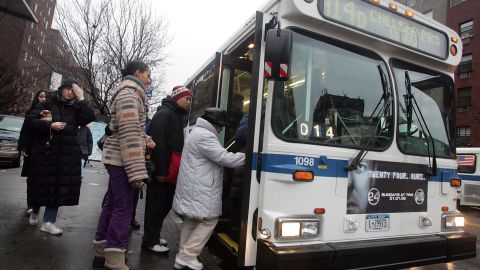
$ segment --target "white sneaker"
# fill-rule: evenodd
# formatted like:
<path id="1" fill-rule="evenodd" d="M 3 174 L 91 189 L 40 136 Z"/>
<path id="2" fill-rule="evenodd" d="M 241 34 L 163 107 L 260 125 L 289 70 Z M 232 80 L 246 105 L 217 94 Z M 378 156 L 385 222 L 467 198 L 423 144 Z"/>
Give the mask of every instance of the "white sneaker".
<path id="1" fill-rule="evenodd" d="M 30 214 L 34 211 L 32 210 L 34 209 L 30 208 L 26 210 L 25 215 L 26 217 L 30 216 Z"/>
<path id="2" fill-rule="evenodd" d="M 184 261 L 177 257 L 176 256 L 174 268 L 179 269 L 186 267 L 190 267 L 188 268 L 195 270 L 199 270 L 203 269 L 203 265 L 201 262 L 200 263 L 196 257 L 195 259 L 188 261 Z"/>
<path id="3" fill-rule="evenodd" d="M 56 235 L 61 234 L 63 233 L 63 229 L 58 228 L 54 223 L 48 222 L 44 222 L 46 223 L 43 223 L 40 229 L 41 231 L 50 233 L 51 234 Z"/>
<path id="4" fill-rule="evenodd" d="M 162 238 L 161 237 L 159 241 L 160 245 L 165 246 L 167 246 L 168 243 L 167 240 L 166 240 Z"/>
<path id="5" fill-rule="evenodd" d="M 32 212 L 30 214 L 29 220 L 29 224 L 32 226 L 36 226 L 38 223 L 38 215 L 36 213 Z"/>
<path id="6" fill-rule="evenodd" d="M 156 253 L 164 253 L 169 252 L 169 248 L 165 246 L 157 244 L 156 245 L 149 247 L 146 248 L 151 252 Z"/>

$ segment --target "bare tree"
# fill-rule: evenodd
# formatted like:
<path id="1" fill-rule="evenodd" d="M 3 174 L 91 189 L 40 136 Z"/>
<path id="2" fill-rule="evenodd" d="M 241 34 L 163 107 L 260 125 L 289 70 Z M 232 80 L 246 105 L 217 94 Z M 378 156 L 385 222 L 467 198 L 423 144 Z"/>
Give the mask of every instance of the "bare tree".
<path id="1" fill-rule="evenodd" d="M 15 69 L 3 59 L 0 59 L 0 96 L 2 97 L 0 100 L 0 113 L 5 113 L 9 114 L 12 113 L 16 114 L 20 113 L 19 108 L 15 108 L 12 104 L 26 103 L 29 99 L 29 96 L 27 96 L 21 91 L 29 87 L 30 87 L 30 81 L 26 80 L 19 70 Z M 13 88 L 16 91 L 12 91 Z"/>
<path id="2" fill-rule="evenodd" d="M 164 50 L 171 40 L 168 34 L 168 24 L 164 18 L 153 13 L 150 3 L 141 2 L 132 0 L 100 0 L 96 1 L 88 0 L 72 0 L 61 2 L 57 9 L 56 22 L 65 44 L 75 63 L 78 67 L 69 69 L 70 75 L 82 81 L 88 94 L 91 98 L 94 107 L 103 115 L 109 115 L 109 100 L 117 84 L 121 79 L 120 71 L 130 60 L 139 60 L 144 62 L 154 69 L 163 65 L 167 56 Z M 157 80 L 155 86 L 159 86 L 163 82 Z"/>

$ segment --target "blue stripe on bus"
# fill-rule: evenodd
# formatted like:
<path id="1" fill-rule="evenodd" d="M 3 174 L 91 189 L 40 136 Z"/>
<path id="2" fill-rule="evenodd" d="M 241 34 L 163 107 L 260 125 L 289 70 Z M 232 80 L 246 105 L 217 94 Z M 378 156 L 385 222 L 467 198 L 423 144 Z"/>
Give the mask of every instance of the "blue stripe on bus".
<path id="1" fill-rule="evenodd" d="M 297 170 L 309 170 L 314 172 L 315 176 L 334 177 L 348 179 L 348 172 L 344 169 L 348 164 L 348 160 L 332 159 L 328 158 L 325 156 L 315 157 L 281 154 L 262 154 L 262 171 L 266 172 L 275 173 L 292 174 Z M 430 177 L 430 181 L 440 182 L 443 179 L 448 181 L 456 175 L 456 169 L 437 168 L 437 175 Z M 254 153 L 252 164 L 252 169 L 256 171 L 258 158 L 258 153 Z M 480 182 L 480 177 L 478 177 L 478 178 Z"/>
<path id="2" fill-rule="evenodd" d="M 480 176 L 478 175 L 462 174 L 458 174 L 458 175 L 462 180 L 475 181 L 480 181 Z"/>

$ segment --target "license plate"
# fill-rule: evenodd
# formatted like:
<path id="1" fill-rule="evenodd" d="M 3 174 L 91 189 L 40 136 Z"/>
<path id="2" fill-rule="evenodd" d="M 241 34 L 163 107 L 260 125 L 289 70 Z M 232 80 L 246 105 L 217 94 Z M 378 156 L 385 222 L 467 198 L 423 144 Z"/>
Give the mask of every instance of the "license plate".
<path id="1" fill-rule="evenodd" d="M 365 230 L 368 232 L 381 231 L 385 231 L 389 230 L 390 224 L 390 220 L 389 215 L 384 214 L 382 215 L 367 215 L 366 218 Z"/>

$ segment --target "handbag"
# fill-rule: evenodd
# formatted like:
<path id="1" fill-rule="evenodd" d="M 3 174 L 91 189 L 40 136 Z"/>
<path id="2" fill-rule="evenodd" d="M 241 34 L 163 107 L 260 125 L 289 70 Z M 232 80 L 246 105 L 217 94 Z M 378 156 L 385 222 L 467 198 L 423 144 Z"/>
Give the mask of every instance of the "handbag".
<path id="1" fill-rule="evenodd" d="M 112 130 L 110 130 L 108 123 L 105 127 L 105 132 L 103 136 L 97 141 L 97 145 L 99 149 L 103 151 L 104 144 L 108 136 L 114 135 Z"/>
<path id="2" fill-rule="evenodd" d="M 172 151 L 169 167 L 168 171 L 168 175 L 165 178 L 165 183 L 172 185 L 176 185 L 179 172 L 180 163 L 181 159 L 181 153 L 174 151 Z"/>
<path id="3" fill-rule="evenodd" d="M 97 141 L 97 145 L 99 149 L 103 151 L 104 144 L 106 140 L 107 136 L 108 138 L 107 134 L 105 134 Z"/>

